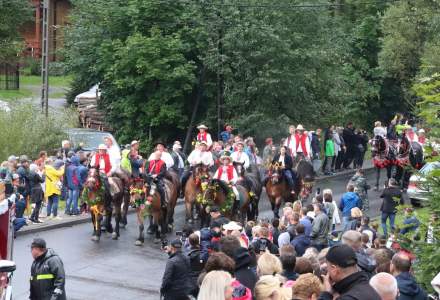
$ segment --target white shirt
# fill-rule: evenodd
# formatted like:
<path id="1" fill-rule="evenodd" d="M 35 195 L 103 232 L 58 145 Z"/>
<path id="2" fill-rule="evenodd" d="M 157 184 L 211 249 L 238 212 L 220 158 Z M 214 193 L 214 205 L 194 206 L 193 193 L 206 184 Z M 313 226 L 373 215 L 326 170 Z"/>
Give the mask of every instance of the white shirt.
<path id="1" fill-rule="evenodd" d="M 280 155 L 278 161 L 279 162 L 281 162 L 281 166 L 284 167 L 285 167 L 285 162 L 284 161 L 285 155 Z"/>
<path id="2" fill-rule="evenodd" d="M 161 159 L 165 162 L 167 169 L 167 170 L 174 166 L 174 161 L 172 157 L 169 153 L 164 151 L 163 153 L 162 151 Z M 149 156 L 148 161 L 154 160 L 154 153 L 153 153 Z"/>
<path id="3" fill-rule="evenodd" d="M 175 151 L 174 153 L 177 155 L 178 159 L 178 169 L 183 169 L 184 167 L 184 162 L 180 154 L 178 153 L 180 152 Z"/>
<path id="4" fill-rule="evenodd" d="M 196 149 L 192 151 L 188 157 L 188 161 L 191 166 L 195 166 L 199 164 L 202 164 L 206 166 L 213 166 L 214 164 L 214 160 L 211 152 L 207 151 L 202 152 L 202 151 Z"/>
<path id="5" fill-rule="evenodd" d="M 386 138 L 387 132 L 387 130 L 383 127 L 375 127 L 373 131 L 374 136 L 381 136 L 385 138 Z"/>
<path id="6" fill-rule="evenodd" d="M 121 157 L 120 151 L 118 147 L 114 145 L 112 145 L 107 151 L 109 155 L 111 165 L 111 169 L 110 172 L 114 172 L 116 169 L 120 167 Z M 103 158 L 102 161 L 101 160 L 100 165 L 104 166 Z"/>
<path id="7" fill-rule="evenodd" d="M 246 169 L 249 167 L 250 163 L 250 161 L 248 155 L 244 152 L 240 152 L 236 151 L 231 154 L 231 159 L 232 157 L 233 162 L 237 162 L 241 164 L 244 163 L 244 168 Z"/>
<path id="8" fill-rule="evenodd" d="M 291 152 L 291 155 L 294 157 L 298 156 L 297 155 L 297 153 L 303 153 L 303 148 L 302 150 L 301 144 L 299 145 L 296 144 L 296 140 L 295 135 L 291 135 L 291 136 L 287 138 L 286 138 L 284 146 L 288 147 Z M 306 135 L 306 139 L 305 144 L 307 153 L 307 157 L 305 158 L 311 158 L 311 145 L 310 140 L 308 135 Z M 290 141 L 289 140 L 290 137 Z"/>
<path id="9" fill-rule="evenodd" d="M 226 166 L 220 166 L 218 170 L 215 173 L 213 178 L 216 179 L 229 183 L 236 184 L 236 183 L 238 180 L 238 175 L 234 167 L 233 170 L 233 176 L 231 180 L 229 181 L 227 171 L 228 167 Z M 222 169 L 223 169 L 221 176 L 220 178 L 219 176 L 219 170 Z"/>
<path id="10" fill-rule="evenodd" d="M 211 147 L 213 142 L 211 137 L 210 133 L 206 133 L 206 139 L 207 147 L 209 148 Z M 197 136 L 197 138 L 199 134 L 198 132 Z"/>

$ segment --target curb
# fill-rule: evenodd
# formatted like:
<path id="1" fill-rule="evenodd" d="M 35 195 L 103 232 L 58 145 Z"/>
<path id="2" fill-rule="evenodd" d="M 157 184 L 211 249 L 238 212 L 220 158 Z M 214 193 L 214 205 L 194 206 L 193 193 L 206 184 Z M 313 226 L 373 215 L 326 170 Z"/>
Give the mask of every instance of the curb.
<path id="1" fill-rule="evenodd" d="M 34 227 L 26 228 L 21 231 L 18 231 L 16 235 L 21 236 L 32 234 L 44 231 L 66 227 L 70 227 L 72 226 L 86 223 L 91 222 L 91 216 L 85 216 L 79 218 L 70 220 L 65 222 L 50 224 Z M 322 181 L 335 179 L 337 178 L 349 176 L 354 174 L 356 170 L 346 170 L 348 171 L 343 171 L 330 176 L 321 176 L 316 178 L 315 182 L 319 182 Z M 185 203 L 183 199 L 179 198 L 175 206 L 181 206 Z M 367 173 L 375 168 L 371 166 L 364 169 Z M 134 210 L 130 209 L 127 214 L 131 214 L 135 212 Z"/>

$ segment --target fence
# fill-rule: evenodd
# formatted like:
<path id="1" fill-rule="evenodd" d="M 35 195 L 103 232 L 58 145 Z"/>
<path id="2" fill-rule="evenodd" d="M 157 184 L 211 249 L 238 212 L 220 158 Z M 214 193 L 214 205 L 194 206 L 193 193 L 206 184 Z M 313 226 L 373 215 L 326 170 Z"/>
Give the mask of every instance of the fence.
<path id="1" fill-rule="evenodd" d="M 19 88 L 19 64 L 0 63 L 0 90 L 18 90 Z"/>

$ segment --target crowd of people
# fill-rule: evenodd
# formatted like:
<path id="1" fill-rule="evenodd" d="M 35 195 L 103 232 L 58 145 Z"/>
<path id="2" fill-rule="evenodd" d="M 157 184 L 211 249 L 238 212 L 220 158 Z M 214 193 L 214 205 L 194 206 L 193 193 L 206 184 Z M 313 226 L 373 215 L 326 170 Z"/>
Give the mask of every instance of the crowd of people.
<path id="1" fill-rule="evenodd" d="M 351 201 L 353 190 L 349 183 L 348 191 L 344 195 L 340 206 L 344 227 L 341 233 L 333 229 L 340 223 L 339 211 L 330 189 L 326 189 L 314 198 L 313 203 L 304 207 L 300 201 L 285 204 L 281 219 L 250 221 L 245 225 L 229 220 L 221 214 L 218 207 L 212 207 L 210 212 L 211 222 L 209 227 L 195 231 L 187 224 L 178 237 L 164 247 L 169 256 L 160 291 L 164 299 L 232 300 L 230 299 L 283 300 L 299 299 L 303 300 L 320 299 L 381 299 L 385 300 L 398 299 L 427 299 L 427 294 L 417 282 L 412 273 L 412 267 L 415 259 L 412 253 L 400 247 L 393 235 L 387 236 L 378 233 L 378 224 L 370 224 L 369 216 L 364 216 L 359 208 L 361 201 Z M 406 225 L 402 226 L 402 230 L 415 232 L 418 225 L 408 208 Z M 384 206 L 393 199 L 387 198 L 391 187 L 384 191 Z M 351 212 L 351 217 L 346 217 L 346 211 Z"/>

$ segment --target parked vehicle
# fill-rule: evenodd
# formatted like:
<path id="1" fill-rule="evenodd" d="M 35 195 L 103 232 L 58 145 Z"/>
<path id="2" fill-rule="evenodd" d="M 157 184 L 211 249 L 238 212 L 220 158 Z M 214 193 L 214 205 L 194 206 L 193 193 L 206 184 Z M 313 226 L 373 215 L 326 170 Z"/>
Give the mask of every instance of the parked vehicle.
<path id="1" fill-rule="evenodd" d="M 417 206 L 423 205 L 428 199 L 429 191 L 429 187 L 426 182 L 426 178 L 429 174 L 431 172 L 436 169 L 440 169 L 440 162 L 428 162 L 420 169 L 418 173 L 411 176 L 409 182 L 407 193 L 408 197 L 410 200 L 412 205 Z"/>
<path id="2" fill-rule="evenodd" d="M 77 149 L 80 145 L 84 151 L 89 152 L 95 151 L 99 145 L 103 143 L 105 137 L 109 137 L 113 140 L 113 144 L 120 148 L 117 142 L 111 133 L 103 131 L 93 130 L 95 129 L 79 128 L 72 128 L 67 130 L 68 139 L 72 142 L 72 147 Z"/>

